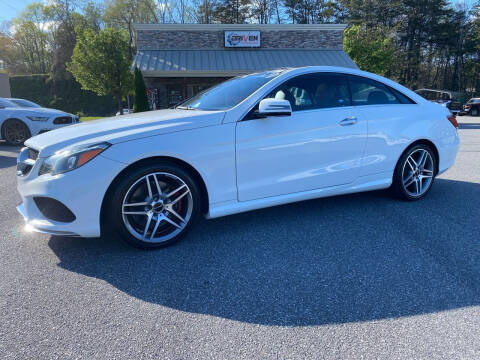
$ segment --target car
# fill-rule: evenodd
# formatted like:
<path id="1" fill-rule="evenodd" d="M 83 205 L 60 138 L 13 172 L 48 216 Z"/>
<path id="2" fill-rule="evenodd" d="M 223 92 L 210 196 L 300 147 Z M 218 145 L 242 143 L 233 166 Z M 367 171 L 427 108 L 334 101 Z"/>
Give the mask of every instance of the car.
<path id="1" fill-rule="evenodd" d="M 29 100 L 16 98 L 7 98 L 5 99 L 13 103 L 20 107 L 31 108 L 42 108 L 42 106 L 33 102 Z"/>
<path id="2" fill-rule="evenodd" d="M 480 98 L 471 98 L 465 105 L 463 109 L 463 111 L 461 111 L 459 115 L 461 116 L 466 115 L 475 116 L 479 116 L 480 114 Z"/>
<path id="3" fill-rule="evenodd" d="M 457 114 L 462 111 L 463 107 L 464 99 L 464 94 L 457 92 L 445 90 L 419 89 L 414 91 L 426 99 L 439 104 L 448 108 L 452 113 Z"/>
<path id="4" fill-rule="evenodd" d="M 201 92 L 175 108 L 139 113 L 78 124 L 31 138 L 18 156 L 17 179 L 22 202 L 17 209 L 24 216 L 28 230 L 63 236 L 98 237 L 104 234 L 116 234 L 133 246 L 145 249 L 164 247 L 177 241 L 190 231 L 199 217 L 213 218 L 298 201 L 336 195 L 389 188 L 397 197 L 411 201 L 423 198 L 433 185 L 435 177 L 453 166 L 459 146 L 456 118 L 444 107 L 426 100 L 412 91 L 388 79 L 363 71 L 338 67 L 305 67 L 267 71 L 234 78 Z"/>
<path id="5" fill-rule="evenodd" d="M 126 108 L 124 109 L 123 110 L 123 115 L 125 115 L 133 113 L 133 109 L 130 109 Z M 116 114 L 116 116 L 118 116 L 122 115 L 119 110 Z"/>
<path id="6" fill-rule="evenodd" d="M 0 139 L 6 140 L 7 143 L 15 146 L 22 145 L 28 138 L 48 131 L 79 122 L 79 117 L 62 111 L 51 109 L 31 107 L 22 107 L 4 98 L 0 98 Z"/>

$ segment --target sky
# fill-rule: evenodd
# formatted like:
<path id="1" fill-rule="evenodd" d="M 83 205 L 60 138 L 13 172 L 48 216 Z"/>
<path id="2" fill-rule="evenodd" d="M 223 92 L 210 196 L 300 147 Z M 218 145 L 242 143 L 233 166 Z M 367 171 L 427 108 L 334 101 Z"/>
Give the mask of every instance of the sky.
<path id="1" fill-rule="evenodd" d="M 34 2 L 38 2 L 39 0 L 36 1 L 32 0 L 0 0 L 0 22 L 7 21 L 12 19 L 18 15 L 28 4 Z M 461 3 L 466 2 L 467 4 L 475 1 L 473 0 L 451 0 L 452 2 L 457 3 Z"/>

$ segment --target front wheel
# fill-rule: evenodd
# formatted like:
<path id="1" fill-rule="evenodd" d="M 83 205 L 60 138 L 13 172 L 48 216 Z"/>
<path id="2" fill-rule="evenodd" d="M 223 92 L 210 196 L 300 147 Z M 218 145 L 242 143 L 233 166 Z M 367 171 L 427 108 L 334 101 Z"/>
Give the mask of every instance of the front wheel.
<path id="1" fill-rule="evenodd" d="M 425 196 L 428 192 L 433 184 L 436 173 L 436 164 L 437 160 L 435 154 L 429 146 L 423 144 L 419 144 L 412 147 L 403 154 L 398 163 L 394 172 L 392 188 L 394 194 L 403 199 L 411 201 L 417 200 Z"/>
<path id="2" fill-rule="evenodd" d="M 168 246 L 181 239 L 188 231 L 200 213 L 200 197 L 197 185 L 188 172 L 175 164 L 163 163 L 165 164 L 146 165 L 132 169 L 117 183 L 110 200 L 107 217 L 109 227 L 120 234 L 126 242 L 138 248 L 149 249 Z"/>
<path id="3" fill-rule="evenodd" d="M 479 109 L 477 108 L 475 108 L 471 110 L 471 116 L 478 116 L 479 114 Z"/>
<path id="4" fill-rule="evenodd" d="M 5 122 L 2 128 L 3 137 L 8 144 L 16 146 L 21 146 L 31 135 L 28 127 L 22 121 L 15 119 L 10 119 Z"/>

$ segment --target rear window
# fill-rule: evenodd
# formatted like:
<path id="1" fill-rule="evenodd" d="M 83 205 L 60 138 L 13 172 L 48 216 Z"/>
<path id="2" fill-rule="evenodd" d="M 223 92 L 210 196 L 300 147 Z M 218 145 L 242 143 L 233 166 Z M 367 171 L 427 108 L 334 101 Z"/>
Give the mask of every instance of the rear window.
<path id="1" fill-rule="evenodd" d="M 349 78 L 352 100 L 352 104 L 355 106 L 370 105 L 393 104 L 415 104 L 412 100 L 397 90 L 377 81 L 371 79 L 358 76 L 350 75 Z"/>

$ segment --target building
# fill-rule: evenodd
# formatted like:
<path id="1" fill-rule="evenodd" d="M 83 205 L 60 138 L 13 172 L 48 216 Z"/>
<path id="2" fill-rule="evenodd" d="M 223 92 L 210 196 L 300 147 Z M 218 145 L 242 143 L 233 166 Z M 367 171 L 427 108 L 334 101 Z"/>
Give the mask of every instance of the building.
<path id="1" fill-rule="evenodd" d="M 0 73 L 0 97 L 11 97 L 9 79 L 8 75 L 4 73 Z"/>
<path id="2" fill-rule="evenodd" d="M 208 87 L 231 77 L 274 68 L 325 65 L 358 68 L 343 50 L 343 33 L 345 25 L 337 24 L 164 24 L 135 24 L 137 39 L 137 52 L 134 63 L 142 71 L 148 91 L 150 101 L 155 103 L 156 108 L 165 108 L 170 107 Z"/>

